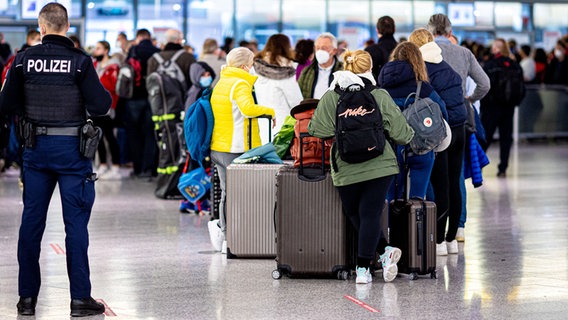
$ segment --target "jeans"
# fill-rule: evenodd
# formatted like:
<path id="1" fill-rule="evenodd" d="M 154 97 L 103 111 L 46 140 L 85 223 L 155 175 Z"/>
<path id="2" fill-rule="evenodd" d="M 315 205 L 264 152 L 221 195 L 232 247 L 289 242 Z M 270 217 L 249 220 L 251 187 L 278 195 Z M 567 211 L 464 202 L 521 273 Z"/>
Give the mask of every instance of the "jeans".
<path id="1" fill-rule="evenodd" d="M 417 197 L 423 199 L 425 198 L 428 186 L 430 181 L 430 177 L 434 163 L 434 152 L 432 151 L 424 155 L 409 155 L 406 160 L 409 168 L 410 181 L 409 192 L 409 198 Z M 395 179 L 395 183 L 390 187 L 387 198 L 390 200 L 403 198 L 404 187 L 406 183 L 406 178 L 404 170 L 404 160 L 403 155 L 405 146 L 397 146 L 397 158 L 400 171 Z"/>
<path id="2" fill-rule="evenodd" d="M 91 294 L 90 272 L 87 252 L 89 243 L 87 226 L 91 215 L 91 211 L 95 198 L 95 188 L 94 181 L 91 177 L 92 171 L 92 162 L 79 154 L 79 138 L 72 136 L 38 136 L 35 148 L 25 148 L 23 155 L 23 181 L 24 187 L 23 198 L 24 206 L 19 234 L 18 247 L 19 277 L 19 296 L 24 297 L 37 297 L 40 289 L 41 278 L 39 261 L 42 237 L 45 229 L 49 204 L 56 185 L 59 185 L 66 236 L 65 240 L 67 269 L 70 285 L 71 299 L 89 298 Z"/>

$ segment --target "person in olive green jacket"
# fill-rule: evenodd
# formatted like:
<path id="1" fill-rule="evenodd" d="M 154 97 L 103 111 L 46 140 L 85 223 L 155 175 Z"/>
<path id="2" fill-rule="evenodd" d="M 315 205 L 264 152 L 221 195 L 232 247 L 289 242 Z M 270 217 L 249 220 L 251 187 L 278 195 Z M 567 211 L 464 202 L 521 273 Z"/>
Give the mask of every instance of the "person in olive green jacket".
<path id="1" fill-rule="evenodd" d="M 381 235 L 381 216 L 387 192 L 394 177 L 399 171 L 396 157 L 390 143 L 385 143 L 383 154 L 361 163 L 352 164 L 341 160 L 335 146 L 331 151 L 335 156 L 336 168 L 332 168 L 332 180 L 338 191 L 347 216 L 359 234 L 356 284 L 366 284 L 372 281 L 369 267 L 377 249 L 386 251 L 381 255 L 380 261 L 383 267 L 383 277 L 386 282 L 393 281 L 398 272 L 397 263 L 401 255 L 400 249 L 389 246 Z M 371 72 L 372 62 L 370 55 L 361 49 L 353 52 L 345 52 L 345 71 L 334 72 L 334 80 L 328 90 L 321 99 L 308 126 L 308 130 L 311 135 L 322 138 L 334 137 L 335 131 L 336 110 L 339 94 L 333 90 L 337 86 L 343 89 L 352 84 L 358 84 L 362 86 L 377 85 Z M 386 90 L 375 88 L 371 92 L 383 118 L 384 134 L 387 139 L 397 144 L 405 145 L 413 138 L 414 132 Z"/>

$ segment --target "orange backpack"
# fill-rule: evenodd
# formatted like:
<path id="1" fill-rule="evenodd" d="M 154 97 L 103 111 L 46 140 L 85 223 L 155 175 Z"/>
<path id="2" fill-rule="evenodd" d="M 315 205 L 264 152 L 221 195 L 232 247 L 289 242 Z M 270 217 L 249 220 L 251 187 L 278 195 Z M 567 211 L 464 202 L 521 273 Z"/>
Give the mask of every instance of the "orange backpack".
<path id="1" fill-rule="evenodd" d="M 292 109 L 291 114 L 296 120 L 294 127 L 294 137 L 290 151 L 293 158 L 294 158 L 294 167 L 300 167 L 300 160 L 304 166 L 308 167 L 313 166 L 321 166 L 323 152 L 324 163 L 327 168 L 330 164 L 330 152 L 333 141 L 332 139 L 325 140 L 322 148 L 322 139 L 308 135 L 308 125 L 312 117 L 319 100 L 315 99 L 305 99 L 297 106 Z"/>

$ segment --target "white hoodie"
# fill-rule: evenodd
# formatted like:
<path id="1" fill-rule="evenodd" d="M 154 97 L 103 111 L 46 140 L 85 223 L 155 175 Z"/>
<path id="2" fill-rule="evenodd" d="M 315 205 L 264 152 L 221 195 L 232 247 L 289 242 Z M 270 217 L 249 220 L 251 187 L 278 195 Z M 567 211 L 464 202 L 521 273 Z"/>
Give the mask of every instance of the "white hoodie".
<path id="1" fill-rule="evenodd" d="M 365 73 L 359 74 L 355 74 L 350 71 L 337 71 L 332 75 L 334 75 L 334 79 L 330 85 L 329 90 L 333 91 L 338 84 L 342 90 L 353 84 L 357 84 L 363 87 L 365 87 L 364 83 L 361 77 L 368 79 L 374 85 L 376 85 L 376 81 L 373 76 L 373 75 L 370 71 Z"/>
<path id="2" fill-rule="evenodd" d="M 433 63 L 435 64 L 439 64 L 443 59 L 441 53 L 442 51 L 440 47 L 434 42 L 428 42 L 419 48 L 422 54 L 422 56 L 425 62 Z"/>

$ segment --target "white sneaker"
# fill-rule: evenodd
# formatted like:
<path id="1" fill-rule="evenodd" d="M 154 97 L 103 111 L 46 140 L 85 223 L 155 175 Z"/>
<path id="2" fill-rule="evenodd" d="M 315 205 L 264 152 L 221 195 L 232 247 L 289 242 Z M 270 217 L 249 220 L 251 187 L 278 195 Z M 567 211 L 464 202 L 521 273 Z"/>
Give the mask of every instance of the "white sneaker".
<path id="1" fill-rule="evenodd" d="M 372 276 L 369 268 L 360 267 L 356 267 L 356 276 L 357 274 L 356 280 L 356 284 L 367 284 L 372 282 Z"/>
<path id="2" fill-rule="evenodd" d="M 221 229 L 218 225 L 219 220 L 217 219 L 218 220 L 213 220 L 208 222 L 208 227 L 210 239 L 212 245 L 216 251 L 221 251 L 222 249 L 222 245 L 225 238 L 225 237 Z"/>
<path id="3" fill-rule="evenodd" d="M 223 254 L 227 254 L 227 241 L 225 240 L 223 240 L 222 245 L 221 253 Z"/>
<path id="4" fill-rule="evenodd" d="M 459 242 L 464 242 L 465 240 L 465 229 L 461 227 L 457 229 L 457 231 L 455 239 Z"/>
<path id="5" fill-rule="evenodd" d="M 448 255 L 448 247 L 446 243 L 446 241 L 441 242 L 443 243 L 437 244 L 436 245 L 436 254 L 439 256 L 444 256 Z"/>
<path id="6" fill-rule="evenodd" d="M 98 168 L 97 169 L 97 174 L 99 177 L 101 176 L 109 170 L 109 167 L 105 164 L 100 164 Z"/>
<path id="7" fill-rule="evenodd" d="M 383 278 L 385 282 L 391 282 L 397 277 L 398 271 L 397 263 L 400 259 L 401 255 L 401 250 L 395 247 L 387 246 L 384 254 L 380 256 L 380 262 L 382 263 L 383 271 Z"/>
<path id="8" fill-rule="evenodd" d="M 118 180 L 122 179 L 122 176 L 119 171 L 119 168 L 113 166 L 112 169 L 106 171 L 100 175 L 100 179 L 103 180 Z"/>
<path id="9" fill-rule="evenodd" d="M 457 254 L 458 252 L 458 241 L 454 239 L 454 240 L 450 242 L 446 242 L 447 244 L 447 253 L 450 254 Z"/>

